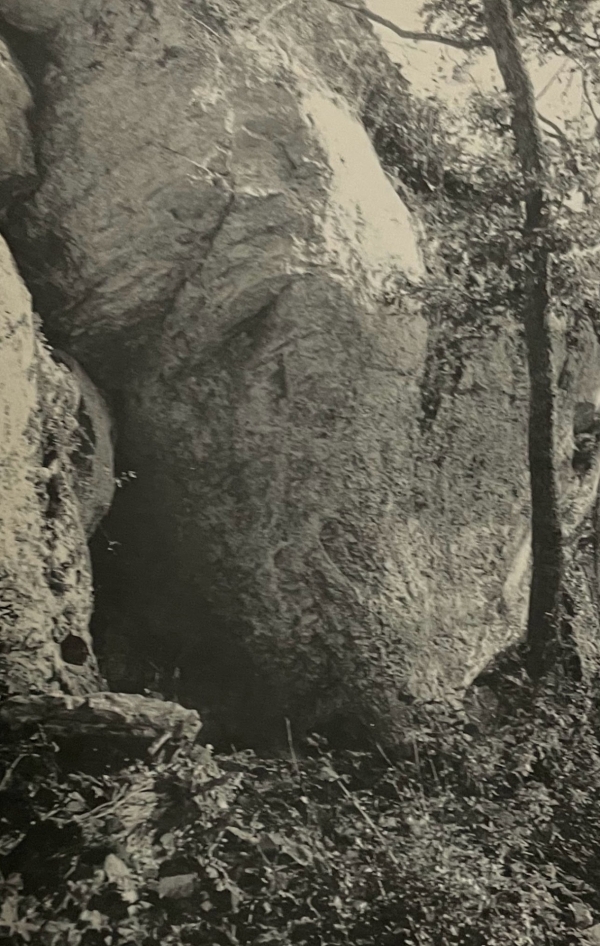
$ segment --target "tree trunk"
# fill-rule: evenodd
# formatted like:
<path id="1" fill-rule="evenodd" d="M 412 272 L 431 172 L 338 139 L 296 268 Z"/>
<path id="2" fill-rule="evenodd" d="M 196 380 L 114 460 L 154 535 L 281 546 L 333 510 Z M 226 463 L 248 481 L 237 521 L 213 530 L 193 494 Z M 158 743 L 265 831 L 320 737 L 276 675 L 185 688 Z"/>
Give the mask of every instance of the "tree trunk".
<path id="1" fill-rule="evenodd" d="M 527 630 L 528 652 L 527 670 L 537 680 L 555 661 L 562 606 L 563 552 L 558 483 L 555 462 L 555 384 L 552 360 L 552 336 L 549 321 L 548 271 L 550 251 L 550 211 L 545 179 L 544 149 L 536 111 L 534 92 L 516 34 L 509 0 L 483 0 L 488 35 L 507 91 L 511 98 L 512 125 L 525 186 L 526 218 L 523 231 L 525 274 L 523 311 L 530 385 L 528 448 L 532 512 L 532 553 L 533 569 Z"/>

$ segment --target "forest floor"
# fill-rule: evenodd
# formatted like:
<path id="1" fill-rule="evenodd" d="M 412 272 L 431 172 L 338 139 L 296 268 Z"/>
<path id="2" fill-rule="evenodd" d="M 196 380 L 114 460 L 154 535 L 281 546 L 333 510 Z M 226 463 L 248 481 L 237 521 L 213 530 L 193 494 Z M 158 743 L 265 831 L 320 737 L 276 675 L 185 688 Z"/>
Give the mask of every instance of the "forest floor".
<path id="1" fill-rule="evenodd" d="M 583 686 L 562 680 L 535 692 L 519 675 L 506 680 L 495 718 L 480 720 L 435 704 L 414 709 L 414 724 L 393 758 L 378 745 L 368 751 L 334 751 L 316 734 L 296 747 L 290 741 L 288 757 L 261 758 L 249 751 L 216 756 L 210 747 L 166 744 L 153 756 L 101 737 L 52 741 L 39 726 L 25 738 L 7 737 L 0 752 L 0 945 L 5 946 L 176 946 L 258 944 L 314 946 L 527 946 L 600 943 L 600 763 L 597 706 Z"/>

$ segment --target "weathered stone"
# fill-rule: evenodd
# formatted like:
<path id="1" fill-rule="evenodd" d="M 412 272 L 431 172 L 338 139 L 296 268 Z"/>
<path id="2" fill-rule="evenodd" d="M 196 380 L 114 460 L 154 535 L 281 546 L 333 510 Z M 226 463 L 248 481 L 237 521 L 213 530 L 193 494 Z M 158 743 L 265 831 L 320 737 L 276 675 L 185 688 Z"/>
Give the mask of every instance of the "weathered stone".
<path id="1" fill-rule="evenodd" d="M 75 478 L 75 490 L 79 503 L 86 535 L 90 537 L 110 508 L 115 490 L 112 423 L 106 403 L 88 376 L 73 358 L 62 351 L 54 350 L 52 354 L 54 360 L 67 366 L 80 391 L 80 398 L 77 410 L 78 427 L 75 436 L 76 443 L 71 454 Z"/>
<path id="2" fill-rule="evenodd" d="M 28 122 L 28 115 L 32 107 L 32 101 L 29 87 L 4 42 L 0 38 L 0 209 L 16 194 L 31 187 L 35 180 L 36 174 L 31 133 Z"/>
<path id="3" fill-rule="evenodd" d="M 67 370 L 55 364 L 35 323 L 29 295 L 17 273 L 5 243 L 0 240 L 0 677 L 4 692 L 19 694 L 37 690 L 83 693 L 99 688 L 100 682 L 88 628 L 93 603 L 89 555 L 74 486 L 74 472 L 70 455 L 76 444 L 78 389 Z"/>
<path id="4" fill-rule="evenodd" d="M 523 634 L 529 566 L 527 443 L 527 375 L 519 327 L 508 318 L 499 335 L 484 338 L 449 388 L 434 372 L 437 340 L 409 290 L 424 274 L 411 217 L 382 171 L 356 114 L 375 74 L 387 66 L 370 32 L 352 16 L 319 0 L 277 6 L 266 2 L 193 0 L 136 5 L 106 0 L 90 4 L 46 39 L 61 66 L 47 75 L 39 147 L 46 172 L 43 184 L 12 224 L 11 237 L 51 330 L 116 396 L 125 461 L 139 476 L 115 510 L 110 531 L 123 542 L 115 567 L 121 570 L 119 620 L 154 638 L 194 640 L 210 623 L 213 643 L 224 626 L 271 680 L 272 713 L 312 721 L 355 711 L 385 732 L 399 726 L 405 697 L 462 690 L 497 651 Z M 571 467 L 573 404 L 591 398 L 580 388 L 581 364 L 561 407 L 565 499 L 574 525 L 589 506 L 590 478 L 581 484 Z M 388 279 L 401 275 L 406 288 L 396 307 L 383 304 Z M 194 665 L 182 659 L 180 685 L 193 690 Z"/>
<path id="5" fill-rule="evenodd" d="M 7 23 L 21 30 L 37 34 L 42 34 L 55 28 L 60 24 L 65 24 L 65 19 L 69 13 L 74 12 L 81 7 L 81 0 L 0 0 L 0 14 Z"/>
<path id="6" fill-rule="evenodd" d="M 12 696 L 0 702 L 0 723 L 14 731 L 40 726 L 51 736 L 65 738 L 77 738 L 83 736 L 97 736 L 108 739 L 146 740 L 163 744 L 170 739 L 181 742 L 194 742 L 202 726 L 198 713 L 176 704 L 134 694 L 98 692 L 85 696 L 77 696 L 58 694 Z"/>
<path id="7" fill-rule="evenodd" d="M 588 943 L 591 946 L 600 946 L 600 924 L 596 924 L 585 931 L 584 936 L 584 942 Z"/>

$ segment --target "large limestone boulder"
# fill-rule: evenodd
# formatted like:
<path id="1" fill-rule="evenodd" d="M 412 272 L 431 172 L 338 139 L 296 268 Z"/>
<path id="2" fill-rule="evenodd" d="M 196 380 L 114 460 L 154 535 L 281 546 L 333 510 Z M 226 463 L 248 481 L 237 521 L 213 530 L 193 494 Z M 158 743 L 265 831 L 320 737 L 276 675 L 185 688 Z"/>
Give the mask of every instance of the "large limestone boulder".
<path id="1" fill-rule="evenodd" d="M 102 686 L 92 648 L 89 625 L 92 608 L 92 585 L 90 563 L 83 522 L 87 515 L 78 501 L 75 488 L 77 478 L 73 461 L 81 434 L 77 411 L 82 395 L 69 370 L 55 363 L 36 323 L 28 293 L 15 268 L 6 244 L 0 239 L 0 677 L 3 695 L 35 692 L 84 694 Z"/>
<path id="2" fill-rule="evenodd" d="M 54 55 L 46 73 L 38 146 L 45 170 L 42 186 L 10 221 L 9 236 L 53 337 L 109 388 L 118 407 L 122 459 L 138 478 L 118 499 L 109 532 L 123 543 L 115 560 L 120 585 L 109 589 L 115 620 L 141 638 L 181 642 L 172 654 L 179 686 L 192 698 L 199 667 L 226 648 L 237 668 L 224 685 L 238 686 L 257 668 L 269 684 L 267 713 L 311 722 L 354 713 L 388 734 L 400 725 L 405 698 L 461 691 L 497 651 L 523 633 L 528 571 L 527 376 L 519 327 L 508 319 L 501 333 L 482 342 L 449 387 L 436 374 L 439 344 L 411 290 L 424 274 L 416 225 L 382 170 L 357 116 L 371 83 L 388 66 L 368 27 L 324 0 L 279 4 L 258 0 L 191 0 L 132 5 L 113 0 L 70 4 L 45 41 Z M 40 3 L 0 0 L 0 13 L 24 18 L 34 31 Z M 385 304 L 386 287 L 400 276 L 405 286 L 396 305 Z M 562 408 L 569 428 L 575 395 L 572 391 Z M 579 484 L 565 460 L 565 483 L 576 492 Z"/>

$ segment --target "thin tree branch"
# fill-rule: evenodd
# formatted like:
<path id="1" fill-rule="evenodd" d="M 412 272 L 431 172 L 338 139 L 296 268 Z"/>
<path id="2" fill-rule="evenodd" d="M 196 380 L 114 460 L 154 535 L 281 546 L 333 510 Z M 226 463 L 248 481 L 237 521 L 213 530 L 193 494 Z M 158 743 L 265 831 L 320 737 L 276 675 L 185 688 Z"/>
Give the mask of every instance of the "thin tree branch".
<path id="1" fill-rule="evenodd" d="M 564 70 L 567 64 L 564 60 L 553 74 L 549 81 L 544 86 L 536 95 L 536 101 L 539 101 L 546 93 Z"/>
<path id="2" fill-rule="evenodd" d="M 558 125 L 543 115 L 538 110 L 537 115 L 539 120 L 549 128 L 553 130 L 554 134 L 548 131 L 545 132 L 551 137 L 560 142 L 563 148 L 567 153 L 567 167 L 575 174 L 579 174 L 580 170 L 577 159 L 576 153 L 572 145 L 567 136 Z"/>
<path id="3" fill-rule="evenodd" d="M 582 87 L 584 96 L 593 117 L 597 125 L 600 119 L 596 112 L 590 91 L 585 70 L 581 69 L 582 83 Z"/>
<path id="4" fill-rule="evenodd" d="M 544 116 L 538 111 L 537 114 L 539 120 L 545 124 L 555 132 L 555 135 L 553 136 L 560 140 L 564 143 L 569 144 L 568 140 L 565 135 L 562 131 L 559 126 L 549 119 Z"/>
<path id="5" fill-rule="evenodd" d="M 489 40 L 485 38 L 474 40 L 460 40 L 438 34 L 406 30 L 398 26 L 393 22 L 365 8 L 360 8 L 341 0 L 329 0 L 329 2 L 344 8 L 356 14 L 364 17 L 385 27 L 403 39 L 407 40 L 432 42 L 448 46 L 465 51 L 488 47 L 490 46 Z"/>
<path id="6" fill-rule="evenodd" d="M 550 136 L 559 140 L 568 151 L 572 159 L 576 159 L 576 156 L 570 141 L 567 136 L 557 124 L 543 115 L 538 110 L 537 113 L 538 119 L 549 128 L 553 130 L 554 134 Z"/>

